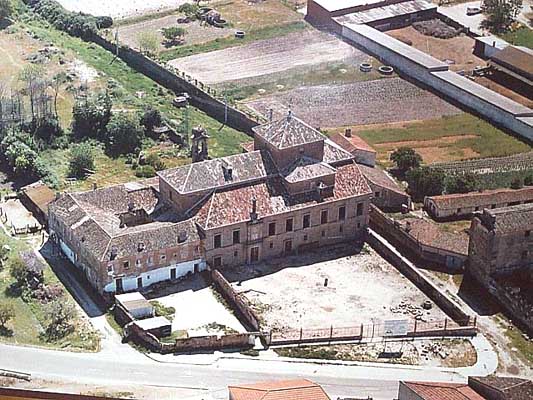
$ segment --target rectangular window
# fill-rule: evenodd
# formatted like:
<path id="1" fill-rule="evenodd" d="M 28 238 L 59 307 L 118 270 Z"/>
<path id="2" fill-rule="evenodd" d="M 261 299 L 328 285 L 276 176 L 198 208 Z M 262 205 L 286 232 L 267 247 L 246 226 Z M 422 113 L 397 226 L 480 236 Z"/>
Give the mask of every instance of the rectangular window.
<path id="1" fill-rule="evenodd" d="M 338 212 L 338 220 L 341 221 L 345 220 L 346 218 L 346 210 L 345 206 L 340 206 Z"/>
<path id="2" fill-rule="evenodd" d="M 129 261 L 125 261 L 123 264 L 123 268 L 126 270 L 130 268 L 130 264 Z"/>
<path id="3" fill-rule="evenodd" d="M 274 245 L 273 241 L 272 243 L 271 241 L 269 246 L 271 250 L 272 248 L 273 250 Z"/>
<path id="4" fill-rule="evenodd" d="M 148 263 L 150 266 L 153 265 L 153 258 L 150 256 L 148 259 Z"/>
<path id="5" fill-rule="evenodd" d="M 234 257 L 238 257 L 238 251 L 234 251 L 234 255 L 233 253 Z"/>
<path id="6" fill-rule="evenodd" d="M 531 232 L 532 231 L 528 230 L 526 231 L 525 232 L 525 237 L 530 237 L 531 236 Z"/>
<path id="7" fill-rule="evenodd" d="M 306 233 L 303 238 L 304 241 L 307 241 L 308 240 L 308 236 Z"/>
<path id="8" fill-rule="evenodd" d="M 221 246 L 221 236 L 222 235 L 218 234 L 214 236 L 214 248 L 220 248 Z"/>
<path id="9" fill-rule="evenodd" d="M 240 230 L 237 230 L 233 231 L 233 244 L 239 244 L 240 242 Z"/>
<path id="10" fill-rule="evenodd" d="M 286 220 L 286 232 L 289 232 L 293 231 L 293 220 L 294 219 L 290 218 Z"/>
<path id="11" fill-rule="evenodd" d="M 139 259 L 136 260 L 136 265 L 137 267 L 141 267 L 141 260 Z"/>
<path id="12" fill-rule="evenodd" d="M 114 271 L 113 264 L 109 264 L 108 263 L 107 268 L 108 273 L 112 273 Z"/>
<path id="13" fill-rule="evenodd" d="M 326 224 L 328 221 L 328 211 L 326 210 L 322 210 L 321 213 L 321 224 Z"/>
<path id="14" fill-rule="evenodd" d="M 303 225 L 302 223 L 303 229 L 311 227 L 310 226 L 310 214 L 305 214 L 303 217 Z"/>
<path id="15" fill-rule="evenodd" d="M 220 257 L 214 257 L 213 262 L 215 268 L 221 267 L 222 265 L 222 258 Z"/>
<path id="16" fill-rule="evenodd" d="M 276 233 L 276 223 L 274 222 L 270 222 L 268 228 L 268 235 L 270 236 L 274 236 Z"/>
<path id="17" fill-rule="evenodd" d="M 358 216 L 362 216 L 363 214 L 363 203 L 358 203 L 357 206 L 356 215 Z"/>
<path id="18" fill-rule="evenodd" d="M 324 237 L 325 237 L 326 232 L 324 231 L 326 230 L 322 230 L 321 232 L 321 236 Z"/>
<path id="19" fill-rule="evenodd" d="M 375 192 L 375 198 L 379 198 L 380 196 L 380 192 Z"/>

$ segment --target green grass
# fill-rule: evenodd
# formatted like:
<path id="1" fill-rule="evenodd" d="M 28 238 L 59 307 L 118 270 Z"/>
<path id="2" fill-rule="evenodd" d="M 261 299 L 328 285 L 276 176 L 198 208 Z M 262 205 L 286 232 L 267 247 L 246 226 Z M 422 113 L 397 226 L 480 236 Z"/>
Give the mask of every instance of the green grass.
<path id="1" fill-rule="evenodd" d="M 44 307 L 39 301 L 32 299 L 25 301 L 19 296 L 13 295 L 8 289 L 14 281 L 10 276 L 8 267 L 4 266 L 0 271 L 0 302 L 7 302 L 13 304 L 15 311 L 15 318 L 8 322 L 7 327 L 10 331 L 8 335 L 0 335 L 0 341 L 22 345 L 26 345 L 64 349 L 76 351 L 98 351 L 100 340 L 98 334 L 84 321 L 79 318 L 72 322 L 75 327 L 74 331 L 58 341 L 50 342 L 41 338 L 40 334 L 44 329 L 45 320 Z M 7 243 L 12 249 L 10 257 L 13 257 L 21 251 L 30 249 L 29 245 L 23 241 L 8 237 L 0 230 L 0 237 L 3 243 Z M 44 283 L 48 285 L 61 283 L 48 265 L 44 271 Z M 74 300 L 65 288 L 63 301 L 74 304 Z"/>
<path id="2" fill-rule="evenodd" d="M 503 39 L 510 43 L 514 45 L 527 47 L 533 50 L 533 30 L 525 26 L 524 26 L 513 32 L 509 32 L 503 35 Z"/>
<path id="3" fill-rule="evenodd" d="M 524 337 L 524 333 L 510 322 L 510 320 L 502 314 L 496 314 L 496 320 L 501 327 L 505 330 L 505 334 L 510 342 L 509 348 L 516 348 L 517 352 L 521 359 L 522 359 L 533 366 L 533 340 L 529 340 Z"/>
<path id="4" fill-rule="evenodd" d="M 154 308 L 156 316 L 161 317 L 165 317 L 171 321 L 173 320 L 176 312 L 176 309 L 173 307 L 167 307 L 163 305 L 163 304 L 156 300 L 155 300 L 150 301 L 150 302 Z"/>
<path id="5" fill-rule="evenodd" d="M 306 28 L 307 24 L 302 21 L 298 21 L 287 24 L 267 27 L 254 30 L 247 31 L 245 37 L 241 39 L 236 38 L 232 36 L 230 37 L 218 38 L 208 42 L 199 44 L 176 47 L 175 48 L 163 51 L 159 54 L 159 58 L 165 61 L 201 53 L 209 52 L 242 45 L 250 43 L 254 41 L 284 36 L 290 33 L 300 31 Z"/>
<path id="6" fill-rule="evenodd" d="M 354 360 L 349 357 L 345 358 L 339 358 L 339 352 L 335 350 L 326 347 L 318 346 L 301 346 L 299 347 L 290 347 L 278 348 L 274 349 L 275 353 L 283 357 L 296 358 L 313 359 L 336 360 L 341 360 L 349 361 Z"/>
<path id="7" fill-rule="evenodd" d="M 481 119 L 466 113 L 461 114 L 422 122 L 405 123 L 401 126 L 392 128 L 382 127 L 364 130 L 357 132 L 362 138 L 372 145 L 406 141 L 422 142 L 413 147 L 423 147 L 423 141 L 438 139 L 449 136 L 458 136 L 457 141 L 439 144 L 438 148 L 445 148 L 452 155 L 462 158 L 464 149 L 470 149 L 477 153 L 480 158 L 505 156 L 530 151 L 533 147 L 500 130 Z M 377 146 L 382 159 L 388 158 L 387 152 L 393 149 L 386 146 Z M 476 138 L 459 138 L 465 135 L 476 135 Z"/>

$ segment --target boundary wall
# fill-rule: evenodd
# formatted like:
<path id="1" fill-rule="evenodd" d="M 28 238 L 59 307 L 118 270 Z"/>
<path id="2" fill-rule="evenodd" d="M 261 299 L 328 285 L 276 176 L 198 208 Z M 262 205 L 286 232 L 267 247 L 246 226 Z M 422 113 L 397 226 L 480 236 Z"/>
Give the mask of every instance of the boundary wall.
<path id="1" fill-rule="evenodd" d="M 495 124 L 529 141 L 533 141 L 533 110 L 528 108 L 476 83 L 469 79 L 450 70 L 447 64 L 438 60 L 427 54 L 397 40 L 367 25 L 351 24 L 344 24 L 342 28 L 342 36 L 364 50 L 374 55 L 384 62 L 392 66 L 401 73 L 429 87 L 455 102 L 475 112 Z"/>

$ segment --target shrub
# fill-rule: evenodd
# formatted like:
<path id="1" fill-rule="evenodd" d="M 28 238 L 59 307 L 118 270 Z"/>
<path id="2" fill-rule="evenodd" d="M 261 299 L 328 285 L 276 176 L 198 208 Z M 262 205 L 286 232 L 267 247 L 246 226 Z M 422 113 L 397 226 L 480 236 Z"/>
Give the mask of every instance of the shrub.
<path id="1" fill-rule="evenodd" d="M 84 96 L 77 98 L 73 110 L 72 132 L 77 139 L 94 138 L 100 140 L 104 139 L 107 125 L 111 117 L 112 102 L 110 98 L 107 94 L 102 93 L 95 96 L 89 97 Z"/>
<path id="2" fill-rule="evenodd" d="M 136 177 L 143 178 L 150 178 L 155 176 L 156 172 L 154 168 L 150 165 L 144 165 L 146 166 L 141 166 L 136 169 L 135 173 Z"/>
<path id="3" fill-rule="evenodd" d="M 524 179 L 524 185 L 527 186 L 533 186 L 533 174 L 531 175 L 527 175 Z"/>
<path id="4" fill-rule="evenodd" d="M 19 257 L 15 257 L 10 264 L 10 275 L 15 281 L 18 286 L 22 286 L 26 284 L 28 275 L 28 269 L 26 263 Z"/>
<path id="5" fill-rule="evenodd" d="M 522 180 L 518 177 L 511 182 L 511 188 L 514 189 L 519 189 L 523 187 L 523 185 Z"/>
<path id="6" fill-rule="evenodd" d="M 145 165 L 148 165 L 153 167 L 156 171 L 160 171 L 166 169 L 166 166 L 163 160 L 155 153 L 151 153 L 146 157 L 144 161 Z"/>
<path id="7" fill-rule="evenodd" d="M 110 154 L 116 156 L 116 155 L 132 153 L 134 152 L 139 148 L 144 137 L 144 131 L 140 124 L 137 115 L 133 115 L 129 113 L 116 113 L 111 117 L 107 126 L 107 136 L 105 141 Z"/>
<path id="8" fill-rule="evenodd" d="M 92 146 L 87 143 L 82 143 L 77 145 L 72 148 L 70 153 L 69 170 L 69 175 L 75 177 L 80 178 L 85 176 L 88 170 L 95 170 L 94 154 Z"/>
<path id="9" fill-rule="evenodd" d="M 9 303 L 0 303 L 0 327 L 5 329 L 6 325 L 9 321 L 15 317 L 15 310 L 13 305 Z"/>
<path id="10" fill-rule="evenodd" d="M 419 167 L 422 161 L 422 157 L 413 149 L 408 147 L 400 147 L 391 154 L 390 159 L 395 163 L 398 170 L 404 175 L 408 170 Z"/>
<path id="11" fill-rule="evenodd" d="M 426 196 L 441 195 L 444 189 L 444 184 L 446 177 L 445 173 L 441 170 L 423 167 L 421 168 L 416 168 L 408 171 L 406 176 L 408 184 L 408 190 L 415 200 L 421 200 Z"/>
<path id="12" fill-rule="evenodd" d="M 456 193 L 466 193 L 476 191 L 480 186 L 480 180 L 477 175 L 470 173 L 466 173 L 461 175 L 449 177 L 446 181 L 446 191 L 451 194 Z"/>

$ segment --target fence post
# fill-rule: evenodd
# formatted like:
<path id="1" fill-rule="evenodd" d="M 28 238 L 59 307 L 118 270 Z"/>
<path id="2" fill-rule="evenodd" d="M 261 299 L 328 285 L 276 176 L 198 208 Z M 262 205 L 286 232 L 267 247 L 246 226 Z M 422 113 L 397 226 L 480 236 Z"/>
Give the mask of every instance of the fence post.
<path id="1" fill-rule="evenodd" d="M 415 318 L 414 323 L 414 332 L 412 333 L 416 333 L 417 331 L 417 321 Z"/>
<path id="2" fill-rule="evenodd" d="M 447 318 L 445 318 L 444 331 L 448 330 L 447 329 Z"/>
<path id="3" fill-rule="evenodd" d="M 372 322 L 372 331 L 371 340 L 373 340 L 375 331 L 375 324 L 376 323 Z"/>
<path id="4" fill-rule="evenodd" d="M 364 326 L 365 325 L 361 324 L 360 329 L 360 340 L 362 340 L 363 336 Z"/>
<path id="5" fill-rule="evenodd" d="M 474 316 L 473 326 L 476 327 L 477 327 L 477 316 Z"/>
<path id="6" fill-rule="evenodd" d="M 331 324 L 330 329 L 330 334 L 329 343 L 330 345 L 332 340 L 333 334 L 333 327 Z"/>
<path id="7" fill-rule="evenodd" d="M 300 333 L 300 343 L 302 341 L 303 337 L 303 329 L 301 326 Z"/>

